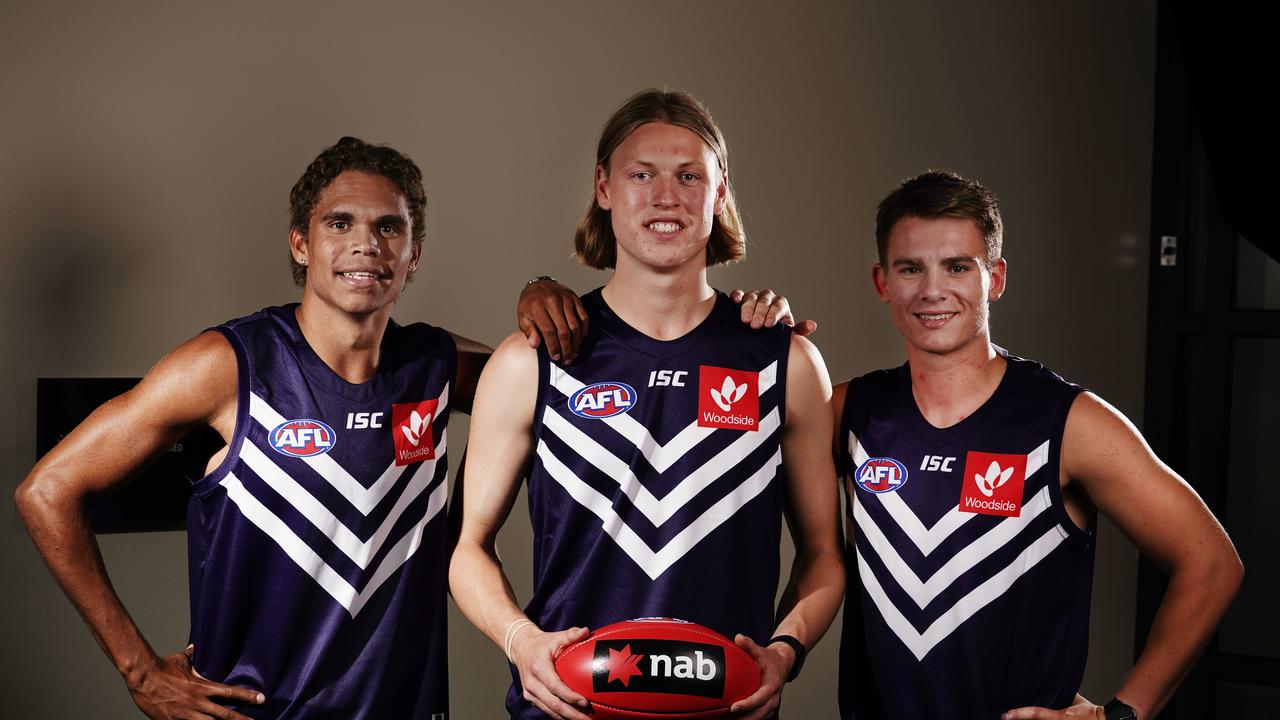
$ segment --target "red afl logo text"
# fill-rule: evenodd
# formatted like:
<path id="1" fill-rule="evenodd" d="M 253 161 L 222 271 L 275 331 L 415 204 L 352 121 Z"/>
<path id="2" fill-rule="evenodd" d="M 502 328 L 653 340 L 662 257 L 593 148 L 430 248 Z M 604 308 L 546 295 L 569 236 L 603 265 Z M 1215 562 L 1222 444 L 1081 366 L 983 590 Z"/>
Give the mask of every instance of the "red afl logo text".
<path id="1" fill-rule="evenodd" d="M 855 480 L 859 487 L 866 491 L 879 494 L 898 490 L 907 482 L 908 474 L 906 467 L 896 459 L 885 457 L 868 458 L 856 469 Z"/>
<path id="2" fill-rule="evenodd" d="M 759 426 L 759 373 L 712 366 L 701 365 L 699 369 L 699 396 L 697 424 L 702 427 L 723 428 L 755 431 Z"/>
<path id="3" fill-rule="evenodd" d="M 1027 455 L 999 454 L 970 451 L 967 455 L 959 508 L 962 512 L 1004 516 L 1019 516 L 1022 504 Z"/>
<path id="4" fill-rule="evenodd" d="M 636 392 L 629 384 L 618 382 L 600 382 L 581 388 L 570 396 L 568 403 L 570 411 L 581 417 L 591 419 L 602 419 L 615 416 L 629 411 L 635 404 L 637 397 Z"/>
<path id="5" fill-rule="evenodd" d="M 308 457 L 326 453 L 332 448 L 336 440 L 334 432 L 328 425 L 317 420 L 307 419 L 286 421 L 275 427 L 269 435 L 269 442 L 276 451 L 285 455 L 297 457 Z"/>
<path id="6" fill-rule="evenodd" d="M 416 403 L 408 403 L 392 404 L 392 431 L 395 450 L 395 465 L 406 465 L 419 461 L 435 458 L 434 436 L 431 428 L 436 417 L 438 399 L 431 399 Z"/>

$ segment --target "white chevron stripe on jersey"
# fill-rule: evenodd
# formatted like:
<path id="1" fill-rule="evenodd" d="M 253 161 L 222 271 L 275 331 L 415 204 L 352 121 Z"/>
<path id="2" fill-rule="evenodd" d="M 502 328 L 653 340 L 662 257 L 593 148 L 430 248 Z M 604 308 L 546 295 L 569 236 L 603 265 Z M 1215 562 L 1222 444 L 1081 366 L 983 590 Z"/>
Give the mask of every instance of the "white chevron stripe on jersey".
<path id="1" fill-rule="evenodd" d="M 859 551 L 857 557 L 859 573 L 865 589 L 887 624 L 918 660 L 922 660 L 929 651 L 977 612 L 1007 591 L 1016 581 L 1048 555 L 1066 536 L 1066 531 L 1059 525 L 1054 525 L 1025 549 L 1007 566 L 967 594 L 930 624 L 924 633 L 919 633 L 891 601 Z"/>
<path id="2" fill-rule="evenodd" d="M 890 515 L 924 555 L 928 555 L 957 529 L 978 515 L 960 511 L 958 504 L 944 515 L 930 528 L 925 528 L 921 521 L 896 492 L 874 494 Z M 1046 464 L 1048 459 L 1049 441 L 1046 440 L 1028 455 L 1024 478 L 1029 478 Z M 849 431 L 848 446 L 850 455 L 853 459 L 855 468 L 860 466 L 870 457 L 853 433 Z"/>
<path id="3" fill-rule="evenodd" d="M 228 473 L 221 483 L 230 499 L 238 506 L 242 514 L 270 538 L 305 572 L 311 577 L 354 618 L 380 586 L 414 554 L 420 545 L 425 526 L 445 507 L 447 483 L 442 483 L 431 493 L 425 515 L 392 548 L 378 565 L 361 591 L 357 591 L 286 524 L 250 493 L 233 473 Z"/>
<path id="4" fill-rule="evenodd" d="M 665 472 L 672 464 L 683 457 L 688 451 L 714 432 L 716 428 L 698 426 L 696 419 L 678 433 L 664 445 L 658 443 L 646 427 L 627 413 L 600 419 L 637 447 L 652 467 L 659 473 Z M 552 362 L 550 366 L 550 383 L 567 398 L 586 385 Z M 768 366 L 759 372 L 758 394 L 762 395 L 777 382 L 777 360 Z"/>
<path id="5" fill-rule="evenodd" d="M 859 496 L 855 494 L 854 511 L 858 528 L 886 568 L 887 572 L 915 602 L 922 609 L 958 578 L 988 556 L 993 551 L 1011 540 L 1037 516 L 1051 506 L 1050 489 L 1046 486 L 1021 508 L 1020 516 L 1006 517 L 963 549 L 956 553 L 926 581 L 922 580 L 902 558 L 874 521 L 865 511 Z"/>
<path id="6" fill-rule="evenodd" d="M 776 475 L 782 458 L 780 449 L 758 470 L 709 508 L 655 552 L 615 511 L 609 499 L 584 482 L 558 459 L 541 440 L 536 449 L 545 469 L 568 493 L 573 499 L 601 519 L 603 529 L 652 580 L 657 578 L 699 542 L 765 489 Z"/>
<path id="7" fill-rule="evenodd" d="M 366 488 L 359 482 L 331 456 L 327 453 L 308 457 L 299 458 L 324 478 L 364 515 L 368 515 L 378 504 L 395 483 L 407 466 L 395 464 L 394 459 L 373 484 Z M 257 394 L 250 392 L 250 415 L 269 433 L 280 424 L 289 420 L 275 410 Z M 449 396 L 449 385 L 447 382 L 439 396 L 436 416 L 440 417 L 447 407 Z"/>
<path id="8" fill-rule="evenodd" d="M 437 459 L 444 455 L 447 442 L 447 430 L 436 447 L 437 457 L 422 462 L 386 517 L 371 537 L 363 542 L 321 502 L 299 484 L 253 443 L 243 442 L 240 455 L 248 467 L 326 536 L 361 569 L 365 569 L 371 559 L 379 550 L 406 509 L 428 486 L 434 478 Z"/>
<path id="9" fill-rule="evenodd" d="M 681 479 L 677 485 L 661 499 L 656 498 L 641 482 L 626 462 L 619 458 L 548 406 L 544 410 L 543 425 L 573 449 L 574 453 L 585 459 L 600 471 L 617 481 L 623 492 L 637 508 L 657 527 L 662 525 L 686 503 L 736 465 L 767 440 L 771 438 L 780 425 L 780 412 L 775 406 L 761 422 L 756 432 L 740 432 L 739 437 L 713 457 Z"/>

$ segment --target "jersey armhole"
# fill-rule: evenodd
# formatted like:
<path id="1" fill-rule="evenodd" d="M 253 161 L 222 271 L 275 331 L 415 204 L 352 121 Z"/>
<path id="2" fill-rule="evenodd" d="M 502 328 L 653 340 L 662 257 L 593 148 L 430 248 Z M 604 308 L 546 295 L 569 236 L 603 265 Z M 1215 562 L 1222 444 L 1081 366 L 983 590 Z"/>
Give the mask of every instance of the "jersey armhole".
<path id="1" fill-rule="evenodd" d="M 548 402 L 549 394 L 553 389 L 551 385 L 551 368 L 552 362 L 549 355 L 545 350 L 545 343 L 540 343 L 536 350 L 538 367 L 537 388 L 531 428 L 534 447 L 535 448 L 534 457 L 536 458 L 536 446 L 542 440 L 543 426 L 543 413 Z"/>
<path id="2" fill-rule="evenodd" d="M 853 378 L 847 381 L 843 407 L 835 429 L 838 451 L 836 471 L 839 478 L 852 478 L 856 469 L 849 444 L 849 438 L 853 425 L 854 416 L 859 378 Z"/>
<path id="3" fill-rule="evenodd" d="M 787 424 L 787 381 L 792 338 L 792 330 L 788 327 L 782 326 L 784 331 L 779 333 L 783 340 L 783 349 L 778 360 L 778 367 L 773 387 L 778 394 L 777 404 L 780 411 L 779 426 L 779 431 L 785 431 Z"/>
<path id="4" fill-rule="evenodd" d="M 458 359 L 458 348 L 453 336 L 445 329 L 432 326 L 433 330 L 438 334 L 446 349 L 445 354 L 448 368 L 447 385 L 449 392 L 449 400 L 446 407 L 447 413 L 445 420 L 446 424 L 452 416 L 452 410 L 454 406 L 454 398 L 457 391 Z"/>
<path id="5" fill-rule="evenodd" d="M 202 499 L 217 488 L 228 473 L 238 457 L 247 431 L 250 384 L 251 375 L 248 356 L 238 337 L 232 329 L 225 326 L 219 326 L 213 329 L 220 333 L 232 347 L 236 357 L 237 367 L 237 404 L 235 424 L 232 437 L 227 446 L 227 452 L 217 467 L 200 479 L 192 483 L 193 493 Z"/>
<path id="6" fill-rule="evenodd" d="M 1093 531 L 1079 527 L 1066 509 L 1061 487 L 1062 461 L 1062 443 L 1065 433 L 1065 427 L 1070 410 L 1077 398 L 1084 392 L 1083 388 L 1073 386 L 1074 392 L 1066 394 L 1055 410 L 1051 437 L 1057 438 L 1057 443 L 1050 448 L 1050 464 L 1054 469 L 1054 473 L 1047 483 L 1050 494 L 1052 511 L 1057 522 L 1066 532 L 1066 539 L 1084 547 L 1092 547 L 1096 540 L 1096 518 Z"/>

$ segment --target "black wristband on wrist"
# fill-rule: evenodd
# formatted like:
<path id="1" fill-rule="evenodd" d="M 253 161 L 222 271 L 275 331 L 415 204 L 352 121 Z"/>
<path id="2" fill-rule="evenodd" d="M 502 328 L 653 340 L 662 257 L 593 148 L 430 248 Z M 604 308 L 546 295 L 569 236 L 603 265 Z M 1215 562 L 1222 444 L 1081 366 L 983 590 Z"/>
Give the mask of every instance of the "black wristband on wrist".
<path id="1" fill-rule="evenodd" d="M 780 635 L 772 638 L 766 643 L 766 647 L 777 642 L 781 642 L 786 644 L 792 648 L 795 654 L 795 660 L 792 666 L 790 674 L 786 679 L 787 683 L 799 676 L 807 651 L 803 643 L 793 636 L 787 635 Z"/>
<path id="2" fill-rule="evenodd" d="M 1103 707 L 1106 720 L 1137 720 L 1137 715 L 1133 708 L 1117 698 L 1113 698 Z"/>

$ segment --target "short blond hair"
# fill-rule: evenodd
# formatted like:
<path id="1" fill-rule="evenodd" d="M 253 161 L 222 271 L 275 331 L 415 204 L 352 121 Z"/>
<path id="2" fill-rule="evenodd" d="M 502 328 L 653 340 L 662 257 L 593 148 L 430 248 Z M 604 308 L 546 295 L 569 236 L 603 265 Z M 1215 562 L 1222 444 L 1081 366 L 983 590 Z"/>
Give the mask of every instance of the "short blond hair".
<path id="1" fill-rule="evenodd" d="M 745 234 L 728 176 L 727 147 L 723 135 L 708 110 L 694 97 L 687 92 L 649 89 L 635 95 L 625 102 L 610 118 L 602 131 L 597 150 L 597 166 L 607 173 L 612 154 L 635 130 L 647 123 L 660 122 L 686 128 L 699 136 L 714 153 L 726 184 L 726 194 L 722 209 L 715 217 L 706 250 L 706 265 L 711 266 L 738 260 L 745 256 Z M 575 255 L 583 264 L 596 269 L 612 269 L 616 263 L 616 238 L 612 228 L 610 212 L 599 206 L 594 189 L 589 205 L 578 225 L 574 238 Z"/>

